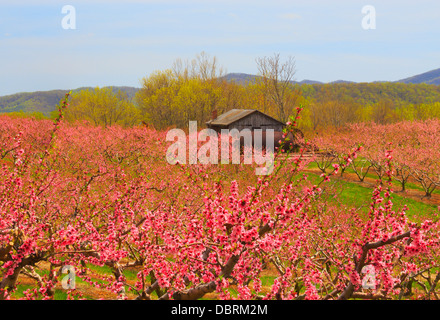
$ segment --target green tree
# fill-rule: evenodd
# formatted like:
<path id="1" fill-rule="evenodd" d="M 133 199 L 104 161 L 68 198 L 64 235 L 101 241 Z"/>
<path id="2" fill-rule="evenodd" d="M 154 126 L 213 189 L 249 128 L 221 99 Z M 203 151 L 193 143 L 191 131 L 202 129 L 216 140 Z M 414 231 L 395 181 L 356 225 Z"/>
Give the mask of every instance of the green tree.
<path id="1" fill-rule="evenodd" d="M 206 121 L 210 119 L 212 112 L 216 110 L 221 113 L 237 105 L 238 97 L 243 91 L 238 90 L 235 84 L 228 84 L 222 77 L 223 69 L 219 68 L 215 57 L 211 59 L 208 55 L 203 52 L 194 59 L 185 63 L 180 60 L 175 61 L 172 69 L 157 71 L 141 80 L 142 87 L 136 95 L 135 100 L 141 112 L 143 120 L 158 129 L 162 129 L 174 126 L 184 128 L 188 125 L 188 121 L 198 121 L 200 126 L 204 125 Z"/>
<path id="2" fill-rule="evenodd" d="M 72 122 L 79 120 L 86 120 L 95 125 L 100 125 L 105 127 L 114 125 L 131 126 L 138 124 L 140 121 L 140 112 L 128 98 L 126 94 L 121 91 L 113 92 L 112 87 L 101 88 L 97 87 L 92 90 L 83 90 L 73 94 L 70 104 L 65 113 L 65 117 L 67 121 Z"/>

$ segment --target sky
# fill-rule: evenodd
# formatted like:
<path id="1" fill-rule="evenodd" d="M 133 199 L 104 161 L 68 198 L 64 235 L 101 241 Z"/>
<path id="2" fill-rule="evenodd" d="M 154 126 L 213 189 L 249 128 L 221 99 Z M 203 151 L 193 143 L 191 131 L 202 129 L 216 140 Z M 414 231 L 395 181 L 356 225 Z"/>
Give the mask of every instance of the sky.
<path id="1" fill-rule="evenodd" d="M 203 51 L 210 56 L 215 57 L 226 72 L 258 74 L 257 58 L 279 54 L 282 61 L 292 55 L 296 63 L 295 80 L 309 79 L 325 82 L 344 80 L 360 82 L 393 81 L 440 68 L 440 0 L 382 0 L 378 1 L 362 0 L 274 0 L 268 1 L 252 0 L 143 0 L 106 1 L 96 0 L 20 0 L 8 1 L 0 0 L 0 95 L 43 90 L 70 89 L 87 86 L 141 86 L 140 80 L 155 71 L 170 68 L 176 59 L 191 60 Z M 375 10 L 362 11 L 367 4 Z M 66 5 L 75 10 L 62 11 Z"/>

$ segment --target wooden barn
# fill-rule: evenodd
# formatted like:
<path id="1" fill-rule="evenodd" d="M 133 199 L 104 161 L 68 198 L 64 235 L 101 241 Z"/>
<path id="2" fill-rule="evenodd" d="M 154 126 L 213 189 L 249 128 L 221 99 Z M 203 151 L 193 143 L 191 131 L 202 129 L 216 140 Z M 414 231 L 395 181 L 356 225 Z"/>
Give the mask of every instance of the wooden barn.
<path id="1" fill-rule="evenodd" d="M 206 123 L 207 127 L 214 130 L 220 134 L 222 129 L 227 129 L 229 130 L 236 129 L 240 131 L 244 129 L 250 129 L 252 133 L 252 140 L 253 138 L 254 130 L 259 129 L 263 130 L 262 138 L 262 142 L 265 147 L 266 143 L 266 135 L 265 131 L 272 128 L 274 131 L 274 147 L 280 147 L 279 141 L 284 141 L 283 132 L 285 125 L 284 123 L 269 116 L 257 110 L 247 109 L 233 109 L 217 117 L 216 111 L 213 112 L 212 119 Z M 299 142 L 298 138 L 304 138 L 303 133 L 296 128 L 293 136 L 290 132 L 288 136 L 289 141 L 288 149 L 295 150 L 299 149 Z M 242 138 L 240 143 L 243 143 Z"/>
<path id="2" fill-rule="evenodd" d="M 215 110 L 213 113 L 212 119 L 206 123 L 207 127 L 214 130 L 219 133 L 221 132 L 221 129 L 236 129 L 240 131 L 244 129 L 251 129 L 249 130 L 261 129 L 264 131 L 268 129 L 272 129 L 276 132 L 282 132 L 285 124 L 257 110 L 247 109 L 233 109 L 217 117 Z"/>

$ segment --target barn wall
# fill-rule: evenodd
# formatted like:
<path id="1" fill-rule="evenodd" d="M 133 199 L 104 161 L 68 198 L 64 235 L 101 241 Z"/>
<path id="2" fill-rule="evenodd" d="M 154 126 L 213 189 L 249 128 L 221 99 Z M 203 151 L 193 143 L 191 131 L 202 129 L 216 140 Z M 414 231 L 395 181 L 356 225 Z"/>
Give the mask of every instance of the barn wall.
<path id="1" fill-rule="evenodd" d="M 247 128 L 251 130 L 258 129 L 262 129 L 263 131 L 268 129 L 272 129 L 275 131 L 282 131 L 283 125 L 264 115 L 260 113 L 256 112 L 252 114 L 233 123 L 228 126 L 229 130 L 235 128 L 240 131 L 241 130 Z"/>
<path id="2" fill-rule="evenodd" d="M 221 133 L 221 129 L 226 129 L 228 128 L 219 127 L 221 126 L 212 125 L 208 125 L 208 128 L 215 130 L 217 133 Z"/>

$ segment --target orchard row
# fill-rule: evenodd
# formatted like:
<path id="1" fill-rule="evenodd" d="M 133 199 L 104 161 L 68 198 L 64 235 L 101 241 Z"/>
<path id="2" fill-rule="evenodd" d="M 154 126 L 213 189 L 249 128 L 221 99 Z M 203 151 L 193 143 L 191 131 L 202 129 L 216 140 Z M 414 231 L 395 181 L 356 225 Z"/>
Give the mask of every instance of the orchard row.
<path id="1" fill-rule="evenodd" d="M 78 123 L 66 124 L 62 120 L 63 103 L 58 121 L 0 118 L 0 299 L 17 299 L 20 279 L 30 279 L 35 285 L 21 293 L 24 299 L 53 299 L 56 291 L 60 290 L 62 267 L 73 266 L 77 279 L 113 298 L 126 299 L 198 299 L 210 294 L 219 299 L 349 299 L 353 298 L 380 299 L 437 299 L 439 292 L 439 221 L 412 222 L 406 217 L 405 208 L 394 208 L 388 184 L 379 185 L 373 192 L 368 214 L 333 202 L 321 195 L 328 180 L 351 162 L 361 150 L 357 147 L 351 150 L 349 158 L 334 166 L 316 183 L 301 171 L 309 164 L 302 156 L 278 158 L 272 175 L 255 176 L 255 165 L 170 165 L 166 160 L 166 133 L 143 127 L 123 128 L 115 126 L 104 128 Z M 383 166 L 385 177 L 391 177 L 393 159 L 398 155 L 397 149 L 377 158 Z M 106 266 L 112 273 L 99 275 L 93 274 L 93 266 Z M 81 298 L 81 291 L 68 288 L 68 298 Z M 272 270 L 273 282 L 267 283 L 262 276 Z M 136 281 L 127 281 L 127 271 L 136 272 Z M 365 287 L 365 270 L 373 270 Z"/>
<path id="2" fill-rule="evenodd" d="M 400 184 L 401 190 L 405 192 L 408 182 L 416 182 L 424 191 L 426 197 L 430 197 L 433 191 L 440 186 L 440 136 L 440 120 L 428 120 L 426 121 L 408 121 L 385 125 L 366 123 L 348 125 L 345 129 L 317 137 L 313 142 L 317 146 L 324 152 L 317 153 L 315 160 L 316 165 L 325 173 L 334 163 L 339 164 L 349 161 L 349 166 L 362 182 L 370 173 L 381 179 L 390 171 L 392 178 Z M 356 159 L 351 155 L 351 150 L 361 145 L 362 151 Z M 392 159 L 392 167 L 388 169 L 386 160 L 384 156 L 388 151 Z"/>

